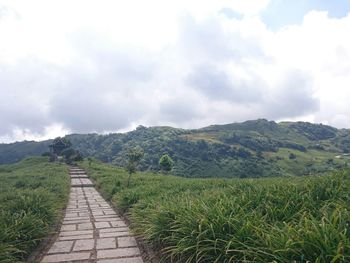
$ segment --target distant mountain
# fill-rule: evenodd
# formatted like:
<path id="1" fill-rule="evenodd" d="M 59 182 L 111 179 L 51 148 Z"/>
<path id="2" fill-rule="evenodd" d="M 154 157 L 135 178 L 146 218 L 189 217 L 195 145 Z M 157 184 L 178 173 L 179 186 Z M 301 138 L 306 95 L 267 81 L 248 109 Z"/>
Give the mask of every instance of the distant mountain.
<path id="1" fill-rule="evenodd" d="M 175 165 L 173 171 L 175 175 L 190 177 L 254 177 L 300 175 L 312 174 L 346 167 L 350 161 L 350 157 L 342 154 L 350 152 L 350 130 L 334 128 L 326 125 L 303 122 L 277 122 L 260 119 L 245 122 L 222 125 L 214 125 L 199 129 L 188 130 L 169 127 L 147 127 L 139 126 L 136 130 L 126 133 L 104 135 L 92 134 L 73 134 L 65 136 L 73 143 L 71 144 L 85 156 L 89 156 L 121 166 L 125 165 L 126 150 L 130 147 L 138 145 L 144 150 L 145 154 L 139 169 L 159 171 L 158 160 L 163 153 L 168 153 L 174 161 Z M 0 163 L 11 163 L 31 155 L 39 155 L 48 150 L 51 140 L 39 142 L 19 142 L 11 144 L 0 144 Z"/>
<path id="2" fill-rule="evenodd" d="M 14 163 L 19 161 L 26 157 L 36 155 L 40 155 L 45 152 L 47 152 L 49 148 L 48 149 L 50 142 L 53 140 L 48 140 L 46 141 L 36 142 L 32 141 L 28 141 L 18 142 L 7 144 L 0 144 L 0 164 Z"/>

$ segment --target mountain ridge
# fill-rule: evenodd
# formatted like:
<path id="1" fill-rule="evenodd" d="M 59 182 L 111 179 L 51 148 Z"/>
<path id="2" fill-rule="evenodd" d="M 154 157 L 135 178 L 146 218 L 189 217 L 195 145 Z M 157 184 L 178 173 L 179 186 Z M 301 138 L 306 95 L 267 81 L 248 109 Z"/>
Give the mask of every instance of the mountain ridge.
<path id="1" fill-rule="evenodd" d="M 140 164 L 140 170 L 159 171 L 158 160 L 163 153 L 168 153 L 175 161 L 173 174 L 188 177 L 257 177 L 312 174 L 347 167 L 348 158 L 334 158 L 350 151 L 350 130 L 344 129 L 338 129 L 327 125 L 304 122 L 278 122 L 261 119 L 220 125 L 212 125 L 197 129 L 184 129 L 167 126 L 158 126 L 150 127 L 138 126 L 135 130 L 124 133 L 113 133 L 102 135 L 96 133 L 86 134 L 72 134 L 64 136 L 71 141 L 74 147 L 87 157 L 94 157 L 105 162 L 110 162 L 120 166 L 125 166 L 125 158 L 127 149 L 138 145 L 144 150 L 145 154 Z M 52 140 L 38 142 L 28 141 L 9 144 L 0 144 L 0 163 L 11 163 L 32 155 L 40 155 L 45 151 Z"/>

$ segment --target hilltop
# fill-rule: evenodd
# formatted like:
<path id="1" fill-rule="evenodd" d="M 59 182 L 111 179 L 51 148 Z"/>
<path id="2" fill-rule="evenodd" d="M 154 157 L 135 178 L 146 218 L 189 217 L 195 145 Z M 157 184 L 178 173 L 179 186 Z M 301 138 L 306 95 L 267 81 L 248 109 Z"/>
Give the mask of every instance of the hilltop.
<path id="1" fill-rule="evenodd" d="M 258 177 L 314 174 L 347 167 L 350 159 L 346 154 L 350 152 L 350 130 L 336 128 L 321 124 L 315 124 L 304 122 L 277 122 L 260 119 L 245 122 L 222 125 L 214 125 L 199 129 L 188 130 L 169 127 L 149 127 L 139 126 L 136 130 L 125 133 L 117 133 L 105 135 L 93 134 L 72 134 L 65 137 L 86 157 L 91 157 L 124 167 L 126 152 L 129 147 L 138 145 L 144 150 L 145 154 L 140 166 L 140 170 L 159 171 L 158 161 L 161 155 L 166 152 L 171 156 L 175 163 L 173 174 L 188 177 Z M 46 151 L 51 140 L 39 142 L 20 142 L 9 144 L 0 144 L 0 163 L 11 163 L 32 155 L 39 155 Z"/>

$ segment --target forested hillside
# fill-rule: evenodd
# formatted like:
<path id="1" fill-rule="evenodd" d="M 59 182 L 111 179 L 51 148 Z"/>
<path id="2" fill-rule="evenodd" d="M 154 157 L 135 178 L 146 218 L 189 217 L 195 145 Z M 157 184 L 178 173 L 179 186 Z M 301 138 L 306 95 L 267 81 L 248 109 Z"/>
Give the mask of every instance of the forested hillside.
<path id="1" fill-rule="evenodd" d="M 173 174 L 188 177 L 257 177 L 313 174 L 346 167 L 350 158 L 345 154 L 350 152 L 350 130 L 340 130 L 326 125 L 301 122 L 286 122 L 278 123 L 261 119 L 262 120 L 249 121 L 224 125 L 214 125 L 200 129 L 188 130 L 166 127 L 153 127 L 147 128 L 140 125 L 136 130 L 126 133 L 102 135 L 94 134 L 74 134 L 66 136 L 72 143 L 74 147 L 86 157 L 94 157 L 100 160 L 125 167 L 126 153 L 130 147 L 140 146 L 145 153 L 140 165 L 140 169 L 155 171 L 159 170 L 159 159 L 164 153 L 168 153 L 174 161 Z M 39 155 L 46 151 L 50 141 L 42 142 L 25 142 L 0 145 L 0 163 L 7 163 L 14 162 L 28 155 Z"/>
<path id="2" fill-rule="evenodd" d="M 50 145 L 51 140 L 47 140 L 49 141 L 45 141 L 39 142 L 29 141 L 17 142 L 9 144 L 0 144 L 0 164 L 5 164 L 18 162 L 19 161 L 26 157 L 36 155 L 41 155 L 43 152 L 48 151 L 49 143 Z"/>

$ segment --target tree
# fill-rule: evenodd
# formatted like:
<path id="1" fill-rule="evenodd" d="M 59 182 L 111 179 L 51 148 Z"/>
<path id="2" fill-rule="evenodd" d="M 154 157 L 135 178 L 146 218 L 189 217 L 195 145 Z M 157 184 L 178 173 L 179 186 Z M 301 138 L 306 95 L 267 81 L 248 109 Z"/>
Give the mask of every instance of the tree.
<path id="1" fill-rule="evenodd" d="M 174 162 L 173 161 L 169 155 L 167 154 L 163 154 L 160 159 L 159 161 L 159 165 L 162 171 L 164 171 L 166 173 L 170 172 L 172 170 Z"/>
<path id="2" fill-rule="evenodd" d="M 72 148 L 67 148 L 61 151 L 61 155 L 64 156 L 65 159 L 68 160 L 76 154 L 76 151 Z"/>
<path id="3" fill-rule="evenodd" d="M 88 162 L 90 168 L 91 167 L 92 161 L 93 161 L 91 157 L 89 157 L 87 158 Z"/>
<path id="4" fill-rule="evenodd" d="M 289 159 L 291 159 L 292 160 L 297 158 L 297 157 L 294 153 L 290 153 L 289 155 Z"/>
<path id="5" fill-rule="evenodd" d="M 76 150 L 75 155 L 73 159 L 75 161 L 83 161 L 84 157 L 83 159 L 83 156 L 80 151 Z"/>
<path id="6" fill-rule="evenodd" d="M 57 155 L 61 155 L 63 150 L 64 150 L 71 147 L 72 144 L 71 143 L 68 139 L 59 137 L 55 138 L 50 146 L 50 149 L 52 153 Z"/>
<path id="7" fill-rule="evenodd" d="M 46 157 L 50 157 L 51 156 L 50 152 L 44 152 L 44 154 L 43 152 L 41 156 Z"/>
<path id="8" fill-rule="evenodd" d="M 251 153 L 247 150 L 243 148 L 239 147 L 237 152 L 237 156 L 245 159 L 248 158 L 252 157 L 251 156 Z"/>
<path id="9" fill-rule="evenodd" d="M 127 164 L 126 169 L 129 174 L 127 185 L 128 186 L 129 186 L 131 177 L 132 174 L 136 172 L 137 165 L 138 165 L 144 154 L 141 148 L 139 147 L 129 148 L 127 155 Z"/>
<path id="10" fill-rule="evenodd" d="M 84 159 L 79 151 L 72 148 L 67 148 L 63 150 L 62 151 L 61 153 L 64 158 L 66 163 L 69 164 L 70 164 L 74 161 L 81 161 Z"/>
<path id="11" fill-rule="evenodd" d="M 52 144 L 49 145 L 50 151 L 50 162 L 58 161 L 57 160 L 59 155 L 64 157 L 64 161 L 68 164 L 70 164 L 74 161 L 79 161 L 83 160 L 83 156 L 82 155 L 79 151 L 72 148 L 72 144 L 69 139 L 58 137 L 53 140 Z"/>
<path id="12" fill-rule="evenodd" d="M 257 158 L 259 159 L 263 159 L 264 157 L 262 151 L 258 150 L 256 153 Z"/>

